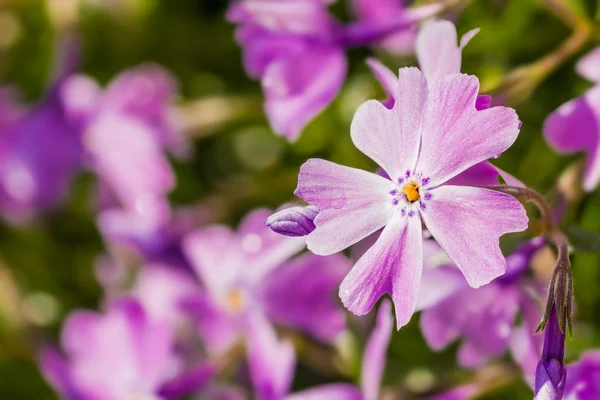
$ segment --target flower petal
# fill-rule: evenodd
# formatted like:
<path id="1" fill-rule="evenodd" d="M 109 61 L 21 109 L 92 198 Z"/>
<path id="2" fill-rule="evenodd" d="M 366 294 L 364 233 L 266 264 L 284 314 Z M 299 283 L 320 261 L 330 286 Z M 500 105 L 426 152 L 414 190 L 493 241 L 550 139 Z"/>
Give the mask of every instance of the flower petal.
<path id="1" fill-rule="evenodd" d="M 288 341 L 279 341 L 277 334 L 264 315 L 260 313 L 253 313 L 248 318 L 248 338 L 247 345 L 248 359 L 252 383 L 259 399 L 281 399 L 289 392 L 293 379 L 296 359 L 292 343 Z"/>
<path id="2" fill-rule="evenodd" d="M 388 346 L 391 338 L 393 327 L 393 317 L 391 311 L 391 303 L 386 298 L 382 303 L 377 314 L 377 324 L 370 336 L 365 348 L 361 371 L 361 386 L 364 397 L 364 400 L 378 400 L 382 377 L 385 365 Z"/>
<path id="3" fill-rule="evenodd" d="M 544 123 L 543 129 L 546 140 L 558 153 L 572 153 L 578 151 L 586 151 L 587 157 L 583 185 L 585 190 L 592 191 L 600 181 L 600 85 L 596 85 L 582 96 L 572 100 L 562 105 L 548 117 Z"/>
<path id="4" fill-rule="evenodd" d="M 397 76 L 388 68 L 376 59 L 371 57 L 367 57 L 366 62 L 371 71 L 379 82 L 388 96 L 387 100 L 382 102 L 388 109 L 392 109 L 395 103 L 395 98 L 397 94 L 398 80 Z"/>
<path id="5" fill-rule="evenodd" d="M 298 179 L 298 186 L 294 194 L 321 210 L 314 221 L 316 228 L 312 233 L 307 236 L 307 246 L 314 253 L 320 255 L 327 255 L 339 252 L 379 229 L 387 223 L 393 214 L 393 206 L 392 199 L 388 192 L 394 187 L 390 181 L 377 175 L 361 170 L 338 165 L 331 162 L 319 159 L 310 159 L 302 165 Z"/>
<path id="6" fill-rule="evenodd" d="M 420 68 L 426 77 L 428 82 L 432 84 L 441 78 L 446 75 L 459 73 L 461 66 L 461 50 L 457 45 L 457 35 L 456 28 L 452 22 L 441 20 L 433 20 L 423 24 L 417 37 L 416 44 L 416 53 Z"/>
<path id="7" fill-rule="evenodd" d="M 331 342 L 345 329 L 345 316 L 334 294 L 351 266 L 349 260 L 344 256 L 337 254 L 325 257 L 307 254 L 295 259 L 279 268 L 266 278 L 261 289 L 264 310 L 270 318 L 278 323 L 295 327 L 307 332 L 324 341 Z"/>
<path id="8" fill-rule="evenodd" d="M 408 323 L 415 309 L 418 298 L 418 291 L 423 263 L 421 222 L 419 218 L 404 216 L 397 212 L 384 229 L 378 240 L 359 260 L 341 284 L 339 293 L 343 303 L 350 311 L 357 315 L 363 315 L 368 313 L 380 297 L 387 293 L 391 295 L 395 307 L 398 329 Z"/>
<path id="9" fill-rule="evenodd" d="M 180 308 L 194 319 L 197 324 L 199 332 L 206 345 L 207 350 L 211 355 L 220 356 L 226 353 L 236 342 L 240 338 L 242 330 L 241 322 L 240 318 L 214 302 L 210 297 L 203 293 L 199 293 L 185 298 L 180 301 Z"/>
<path id="10" fill-rule="evenodd" d="M 349 384 L 329 384 L 295 393 L 285 397 L 285 400 L 363 400 L 363 396 L 357 387 Z"/>
<path id="11" fill-rule="evenodd" d="M 343 51 L 335 47 L 312 48 L 290 57 L 272 62 L 266 70 L 262 83 L 266 98 L 265 110 L 274 131 L 284 136 L 289 140 L 295 140 L 307 124 L 327 107 L 338 93 L 344 81 L 347 68 L 347 62 Z"/>
<path id="12" fill-rule="evenodd" d="M 499 237 L 506 233 L 526 230 L 528 220 L 525 209 L 521 203 L 510 195 L 482 188 L 450 186 L 443 186 L 431 191 L 433 197 L 427 204 L 427 209 L 420 213 L 427 227 L 443 249 L 463 273 L 470 286 L 478 287 L 487 283 L 504 273 L 506 269 L 506 261 L 499 247 Z"/>
<path id="13" fill-rule="evenodd" d="M 351 127 L 351 136 L 356 147 L 382 167 L 393 180 L 404 175 L 405 171 L 414 167 L 417 159 L 420 137 L 419 133 L 423 122 L 424 108 L 427 101 L 427 83 L 423 74 L 417 68 L 401 68 L 399 74 L 396 96 L 396 101 L 392 110 L 388 109 L 378 101 L 372 100 L 368 101 L 359 107 L 354 116 Z"/>
<path id="14" fill-rule="evenodd" d="M 441 184 L 479 162 L 495 157 L 508 149 L 517 138 L 519 122 L 516 112 L 512 109 L 504 107 L 493 107 L 485 110 L 477 111 L 475 107 L 479 85 L 477 77 L 460 74 L 444 76 L 430 87 L 422 132 L 422 143 L 417 170 L 431 178 L 431 187 Z"/>
<path id="15" fill-rule="evenodd" d="M 238 276 L 243 258 L 238 237 L 230 228 L 222 225 L 214 225 L 189 234 L 184 237 L 182 246 L 184 253 L 196 273 L 212 296 L 220 296 L 229 289 L 231 284 Z"/>
<path id="16" fill-rule="evenodd" d="M 598 47 L 584 57 L 577 63 L 576 68 L 577 72 L 584 77 L 591 81 L 600 83 L 600 47 Z"/>

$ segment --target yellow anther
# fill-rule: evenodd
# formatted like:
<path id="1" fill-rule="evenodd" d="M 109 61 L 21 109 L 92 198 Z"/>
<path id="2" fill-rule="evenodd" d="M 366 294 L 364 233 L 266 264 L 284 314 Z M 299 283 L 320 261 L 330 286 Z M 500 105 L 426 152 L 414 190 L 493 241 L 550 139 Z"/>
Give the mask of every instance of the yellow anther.
<path id="1" fill-rule="evenodd" d="M 227 297 L 227 301 L 228 305 L 235 311 L 239 311 L 242 307 L 243 305 L 243 298 L 240 292 L 236 290 L 233 290 L 228 293 Z"/>
<path id="2" fill-rule="evenodd" d="M 405 185 L 402 189 L 403 192 L 406 196 L 409 202 L 414 202 L 420 199 L 419 188 L 419 187 L 415 182 L 411 180 L 409 184 Z"/>

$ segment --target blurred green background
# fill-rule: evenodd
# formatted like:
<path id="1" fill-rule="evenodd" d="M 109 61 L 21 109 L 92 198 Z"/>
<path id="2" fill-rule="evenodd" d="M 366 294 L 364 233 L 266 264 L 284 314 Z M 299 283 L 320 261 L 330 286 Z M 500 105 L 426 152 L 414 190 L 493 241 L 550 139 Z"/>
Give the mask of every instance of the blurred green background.
<path id="1" fill-rule="evenodd" d="M 49 82 L 58 38 L 67 28 L 81 35 L 84 46 L 82 71 L 105 83 L 122 70 L 150 60 L 166 67 L 178 78 L 181 96 L 176 100 L 191 122 L 188 131 L 196 153 L 188 162 L 173 161 L 179 182 L 171 197 L 174 205 L 188 205 L 221 198 L 229 199 L 222 220 L 234 224 L 248 211 L 257 206 L 276 207 L 292 198 L 299 166 L 307 158 L 316 156 L 363 168 L 374 168 L 372 162 L 352 145 L 348 127 L 356 107 L 365 99 L 385 97 L 364 63 L 365 56 L 374 54 L 391 68 L 416 64 L 414 57 L 400 58 L 366 48 L 350 50 L 350 74 L 339 97 L 310 125 L 294 145 L 273 134 L 263 114 L 260 85 L 244 74 L 240 50 L 233 38 L 233 28 L 223 17 L 229 3 L 223 0 L 134 0 L 115 2 L 116 9 L 96 6 L 101 1 L 53 0 L 0 1 L 0 84 L 17 86 L 24 99 L 33 102 L 40 98 Z M 94 176 L 84 174 L 79 177 L 65 205 L 26 227 L 16 227 L 0 221 L 0 399 L 54 399 L 53 393 L 36 370 L 35 349 L 43 342 L 57 339 L 63 317 L 76 307 L 97 308 L 103 293 L 93 274 L 93 263 L 103 252 L 103 244 L 95 224 L 93 200 Z M 483 88 L 496 86 L 514 67 L 532 62 L 556 48 L 570 34 L 570 29 L 548 11 L 540 0 L 475 0 L 455 18 L 459 35 L 478 26 L 481 31 L 463 52 L 463 72 L 479 76 Z M 562 103 L 580 94 L 591 85 L 574 73 L 574 61 L 595 45 L 591 40 L 584 49 L 545 79 L 533 95 L 516 106 L 524 125 L 518 142 L 494 163 L 544 194 L 551 191 L 559 174 L 580 156 L 564 157 L 553 154 L 540 133 L 544 118 Z M 384 383 L 391 385 L 446 385 L 467 380 L 471 374 L 455 366 L 456 345 L 439 354 L 429 350 L 420 335 L 417 316 L 408 326 L 393 335 Z M 574 254 L 575 293 L 577 305 L 575 335 L 568 343 L 567 360 L 575 359 L 582 349 L 596 347 L 600 341 L 599 255 L 590 252 Z M 600 232 L 600 191 L 583 198 L 564 224 L 578 224 L 589 232 Z M 519 380 L 514 380 L 486 399 L 531 399 L 531 390 Z M 598 2 L 568 0 L 568 4 L 592 20 Z M 331 9 L 342 20 L 350 20 L 347 1 L 339 0 Z"/>

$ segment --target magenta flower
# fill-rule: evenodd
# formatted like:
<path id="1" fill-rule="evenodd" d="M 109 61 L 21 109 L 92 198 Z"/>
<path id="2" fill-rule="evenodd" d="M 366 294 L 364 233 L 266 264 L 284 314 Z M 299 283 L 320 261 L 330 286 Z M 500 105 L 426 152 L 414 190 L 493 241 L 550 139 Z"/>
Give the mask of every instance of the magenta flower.
<path id="1" fill-rule="evenodd" d="M 82 168 L 81 133 L 77 126 L 70 121 L 63 102 L 59 94 L 69 76 L 74 73 L 77 66 L 78 51 L 73 42 L 66 42 L 59 57 L 58 73 L 48 91 L 40 103 L 30 108 L 17 105 L 13 91 L 6 89 L 0 89 L 0 212 L 5 218 L 14 222 L 24 222 L 39 212 L 53 207 L 66 198 L 74 175 Z"/>
<path id="2" fill-rule="evenodd" d="M 258 400 L 303 400 L 326 399 L 361 400 L 378 400 L 385 363 L 387 350 L 393 327 L 390 301 L 384 301 L 381 305 L 377 315 L 377 324 L 366 344 L 362 362 L 360 387 L 345 383 L 329 384 L 295 393 L 289 394 L 293 378 L 296 360 L 292 344 L 287 341 L 279 341 L 273 328 L 263 316 L 259 314 L 252 315 L 248 322 L 249 330 L 247 350 L 252 381 Z"/>
<path id="3" fill-rule="evenodd" d="M 532 257 L 545 243 L 541 237 L 521 246 L 506 259 L 507 272 L 492 282 L 477 289 L 472 288 L 466 284 L 454 266 L 448 265 L 425 269 L 421 286 L 421 295 L 418 308 L 423 310 L 420 322 L 423 335 L 429 346 L 436 350 L 441 350 L 457 339 L 463 338 L 458 351 L 458 361 L 461 366 L 469 368 L 476 368 L 501 355 L 510 347 L 517 361 L 521 365 L 529 360 L 524 357 L 529 356 L 534 358 L 533 370 L 539 358 L 527 351 L 526 340 L 539 344 L 541 338 L 533 333 L 541 317 L 541 312 L 532 293 L 538 293 L 541 297 L 545 289 L 524 275 L 528 268 Z M 514 322 L 520 310 L 523 314 L 522 325 L 517 327 Z M 526 375 L 530 375 L 532 371 L 526 370 Z"/>
<path id="4" fill-rule="evenodd" d="M 120 400 L 134 398 L 158 400 L 177 397 L 180 393 L 175 386 L 182 383 L 181 370 L 173 350 L 174 341 L 168 325 L 150 320 L 139 303 L 128 299 L 124 299 L 113 305 L 105 315 L 101 315 L 86 311 L 77 311 L 68 318 L 62 332 L 62 346 L 66 355 L 65 359 L 57 350 L 46 350 L 41 357 L 41 367 L 47 379 L 64 398 L 76 400 Z M 199 388 L 208 382 L 214 374 L 211 367 L 201 366 L 185 372 L 193 376 L 194 385 L 187 383 L 186 388 Z"/>
<path id="5" fill-rule="evenodd" d="M 188 300 L 186 307 L 197 318 L 200 331 L 206 342 L 209 350 L 218 353 L 225 351 L 242 336 L 245 315 L 258 310 L 264 313 L 274 322 L 300 329 L 324 341 L 332 341 L 345 327 L 344 315 L 334 298 L 333 292 L 349 269 L 349 261 L 341 255 L 323 257 L 307 254 L 290 259 L 304 247 L 304 239 L 277 235 L 263 224 L 270 212 L 266 210 L 258 210 L 249 214 L 241 223 L 236 233 L 226 226 L 211 226 L 189 234 L 184 240 L 183 249 L 205 289 L 205 293 Z"/>
<path id="6" fill-rule="evenodd" d="M 600 351 L 594 350 L 588 351 L 582 354 L 578 361 L 572 363 L 567 365 L 567 375 L 564 390 L 564 400 L 590 400 L 600 398 Z"/>
<path id="7" fill-rule="evenodd" d="M 581 151 L 587 153 L 587 158 L 583 180 L 583 187 L 587 192 L 595 189 L 600 181 L 600 48 L 597 48 L 577 63 L 577 72 L 596 84 L 580 97 L 571 100 L 561 106 L 546 119 L 543 129 L 546 140 L 557 152 L 569 154 Z"/>
<path id="8" fill-rule="evenodd" d="M 355 13 L 360 20 L 369 21 L 375 23 L 379 23 L 386 22 L 392 16 L 396 16 L 406 12 L 405 5 L 405 0 L 352 0 L 352 6 Z M 397 33 L 383 39 L 377 44 L 382 48 L 391 53 L 402 55 L 413 53 L 417 32 L 416 26 L 411 26 Z"/>
<path id="9" fill-rule="evenodd" d="M 379 298 L 390 293 L 395 304 L 398 328 L 405 325 L 415 310 L 422 267 L 422 220 L 437 241 L 462 272 L 471 286 L 478 287 L 503 274 L 506 268 L 506 262 L 498 245 L 499 237 L 508 232 L 523 231 L 527 226 L 527 215 L 522 205 L 512 196 L 482 188 L 448 185 L 448 181 L 470 167 L 503 152 L 517 139 L 519 120 L 514 110 L 501 106 L 479 111 L 475 108 L 479 86 L 477 78 L 460 74 L 446 76 L 428 86 L 425 76 L 417 68 L 404 68 L 400 70 L 395 104 L 391 110 L 376 101 L 368 101 L 358 109 L 351 126 L 351 136 L 356 146 L 381 166 L 391 179 L 317 159 L 308 160 L 301 168 L 296 195 L 320 209 L 314 221 L 316 228 L 307 238 L 308 248 L 316 254 L 325 255 L 337 253 L 383 227 L 382 235 L 357 263 L 342 283 L 339 293 L 343 303 L 352 312 L 359 315 L 368 313 Z"/>
<path id="10" fill-rule="evenodd" d="M 394 16 L 384 21 L 362 21 L 344 27 L 327 12 L 326 7 L 332 1 L 318 0 L 290 0 L 283 2 L 276 0 L 241 0 L 231 6 L 227 15 L 228 20 L 239 25 L 235 35 L 244 50 L 244 62 L 248 75 L 261 80 L 266 99 L 265 110 L 273 130 L 291 140 L 295 140 L 307 124 L 330 104 L 339 91 L 345 79 L 347 64 L 344 51 L 348 47 L 372 43 L 380 40 L 390 34 L 408 29 L 420 20 L 434 14 L 441 8 L 437 5 L 424 6 Z"/>

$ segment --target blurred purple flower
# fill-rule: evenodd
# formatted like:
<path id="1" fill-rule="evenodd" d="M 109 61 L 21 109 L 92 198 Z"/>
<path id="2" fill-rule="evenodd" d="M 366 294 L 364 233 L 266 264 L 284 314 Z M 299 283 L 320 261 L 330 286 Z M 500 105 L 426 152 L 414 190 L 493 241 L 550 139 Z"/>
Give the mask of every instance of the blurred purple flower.
<path id="1" fill-rule="evenodd" d="M 581 151 L 587 153 L 587 158 L 583 182 L 583 187 L 587 192 L 595 189 L 600 181 L 600 48 L 597 48 L 577 63 L 577 72 L 596 84 L 580 97 L 571 100 L 561 106 L 546 119 L 543 129 L 546 140 L 557 152 L 569 154 Z"/>
<path id="2" fill-rule="evenodd" d="M 422 268 L 422 218 L 434 237 L 463 273 L 471 286 L 478 287 L 505 273 L 506 262 L 498 246 L 499 237 L 506 233 L 524 230 L 528 224 L 524 207 L 512 196 L 482 188 L 447 185 L 448 181 L 470 167 L 503 152 L 517 139 L 519 120 L 514 110 L 500 106 L 477 112 L 475 105 L 479 87 L 477 78 L 461 74 L 449 75 L 428 86 L 425 76 L 416 68 L 402 68 L 399 73 L 397 102 L 391 110 L 374 100 L 364 103 L 356 112 L 351 128 L 351 136 L 356 146 L 381 166 L 392 179 L 312 158 L 301 167 L 296 195 L 320 210 L 314 222 L 316 229 L 306 237 L 308 248 L 316 254 L 327 255 L 341 251 L 380 229 L 384 228 L 380 238 L 357 263 L 342 283 L 339 293 L 343 303 L 352 312 L 358 315 L 367 314 L 378 299 L 386 293 L 390 293 L 395 304 L 398 327 L 406 325 L 415 309 Z M 472 135 L 474 129 L 481 134 Z"/>
<path id="3" fill-rule="evenodd" d="M 132 219 L 141 218 L 146 229 L 162 223 L 169 218 L 169 207 L 166 197 L 175 184 L 175 178 L 164 151 L 169 150 L 178 151 L 183 143 L 177 134 L 168 112 L 169 99 L 174 95 L 176 87 L 172 77 L 158 66 L 146 65 L 120 74 L 103 92 L 91 78 L 83 76 L 74 76 L 67 81 L 61 91 L 62 98 L 72 121 L 80 125 L 83 132 L 83 143 L 92 167 L 97 173 Z"/>
<path id="4" fill-rule="evenodd" d="M 39 104 L 30 109 L 18 106 L 15 102 L 12 91 L 5 89 L 0 90 L 0 213 L 7 219 L 16 222 L 23 222 L 36 214 L 54 206 L 66 197 L 71 181 L 82 165 L 81 132 L 69 119 L 63 102 L 59 94 L 67 78 L 76 70 L 78 51 L 77 47 L 71 40 L 64 44 L 62 51 L 58 56 L 59 62 L 55 79 Z"/>
<path id="5" fill-rule="evenodd" d="M 295 393 L 289 394 L 291 387 L 296 361 L 293 346 L 289 341 L 279 341 L 273 328 L 261 314 L 255 314 L 249 317 L 248 356 L 252 381 L 258 400 L 306 400 L 323 399 L 356 400 L 375 400 L 379 399 L 379 394 L 383 372 L 385 367 L 386 355 L 393 328 L 393 320 L 390 301 L 384 300 L 381 305 L 377 315 L 377 324 L 366 344 L 362 363 L 360 388 L 346 383 L 329 384 Z"/>
<path id="6" fill-rule="evenodd" d="M 544 330 L 544 343 L 541 358 L 536 368 L 535 391 L 535 400 L 559 400 L 563 398 L 567 373 L 563 363 L 564 359 L 565 335 L 560 328 L 557 313 L 555 308 L 553 308 L 547 324 Z"/>
<path id="7" fill-rule="evenodd" d="M 519 247 L 506 259 L 507 269 L 505 274 L 488 284 L 477 289 L 472 289 L 465 281 L 459 282 L 460 273 L 454 266 L 448 265 L 424 269 L 421 289 L 422 295 L 417 308 L 423 309 L 420 322 L 423 334 L 429 346 L 436 350 L 441 350 L 457 339 L 463 337 L 458 353 L 458 361 L 461 366 L 469 368 L 481 367 L 490 360 L 503 354 L 510 346 L 518 363 L 522 365 L 533 360 L 533 369 L 539 357 L 527 347 L 527 343 L 539 343 L 540 339 L 539 335 L 534 335 L 535 329 L 541 317 L 541 313 L 532 292 L 541 294 L 543 288 L 524 275 L 528 268 L 532 257 L 545 243 L 543 238 L 537 238 Z M 518 327 L 513 325 L 519 311 L 523 312 L 522 325 Z"/>
<path id="8" fill-rule="evenodd" d="M 400 15 L 405 12 L 406 0 L 352 0 L 352 6 L 356 15 L 360 20 L 369 21 L 375 23 L 386 22 L 392 16 Z M 406 55 L 413 52 L 417 33 L 416 26 L 410 26 L 402 31 L 391 35 L 383 39 L 377 44 L 388 52 L 400 55 Z"/>
<path id="9" fill-rule="evenodd" d="M 65 358 L 56 350 L 48 349 L 42 352 L 40 361 L 42 370 L 47 379 L 64 398 L 76 400 L 121 400 L 131 398 L 156 399 L 177 398 L 183 393 L 176 389 L 196 390 L 207 384 L 214 374 L 211 367 L 201 364 L 184 372 L 173 351 L 174 342 L 168 324 L 158 323 L 149 318 L 140 304 L 132 299 L 124 299 L 113 304 L 105 316 L 87 311 L 77 311 L 70 315 L 65 324 L 61 337 Z M 194 384 L 190 383 L 190 376 L 194 376 Z M 183 377 L 182 373 L 187 374 L 187 382 Z"/>
<path id="10" fill-rule="evenodd" d="M 274 131 L 294 141 L 305 126 L 329 104 L 338 93 L 345 79 L 347 64 L 344 51 L 348 47 L 376 42 L 390 34 L 409 29 L 417 22 L 434 14 L 441 8 L 436 5 L 424 6 L 394 16 L 384 21 L 362 21 L 344 27 L 327 12 L 326 6 L 331 1 L 317 0 L 290 0 L 283 2 L 275 0 L 241 0 L 231 6 L 227 15 L 229 21 L 239 25 L 235 35 L 244 50 L 244 62 L 248 75 L 261 80 L 266 99 L 265 110 Z"/>
<path id="11" fill-rule="evenodd" d="M 272 232 L 264 223 L 270 213 L 268 210 L 256 210 L 243 219 L 236 233 L 226 226 L 211 226 L 189 234 L 183 242 L 184 251 L 205 288 L 205 293 L 188 299 L 185 306 L 198 320 L 199 328 L 209 350 L 218 353 L 226 351 L 239 339 L 243 329 L 244 318 L 250 311 L 260 310 L 276 323 L 292 326 L 309 333 L 324 341 L 332 341 L 345 327 L 344 314 L 332 295 L 349 268 L 349 261 L 344 256 L 320 257 L 308 253 L 289 260 L 304 247 L 304 239 L 287 237 Z"/>
<path id="12" fill-rule="evenodd" d="M 566 383 L 564 389 L 564 399 L 569 400 L 592 400 L 600 398 L 600 350 L 586 351 L 577 361 L 567 365 Z"/>

